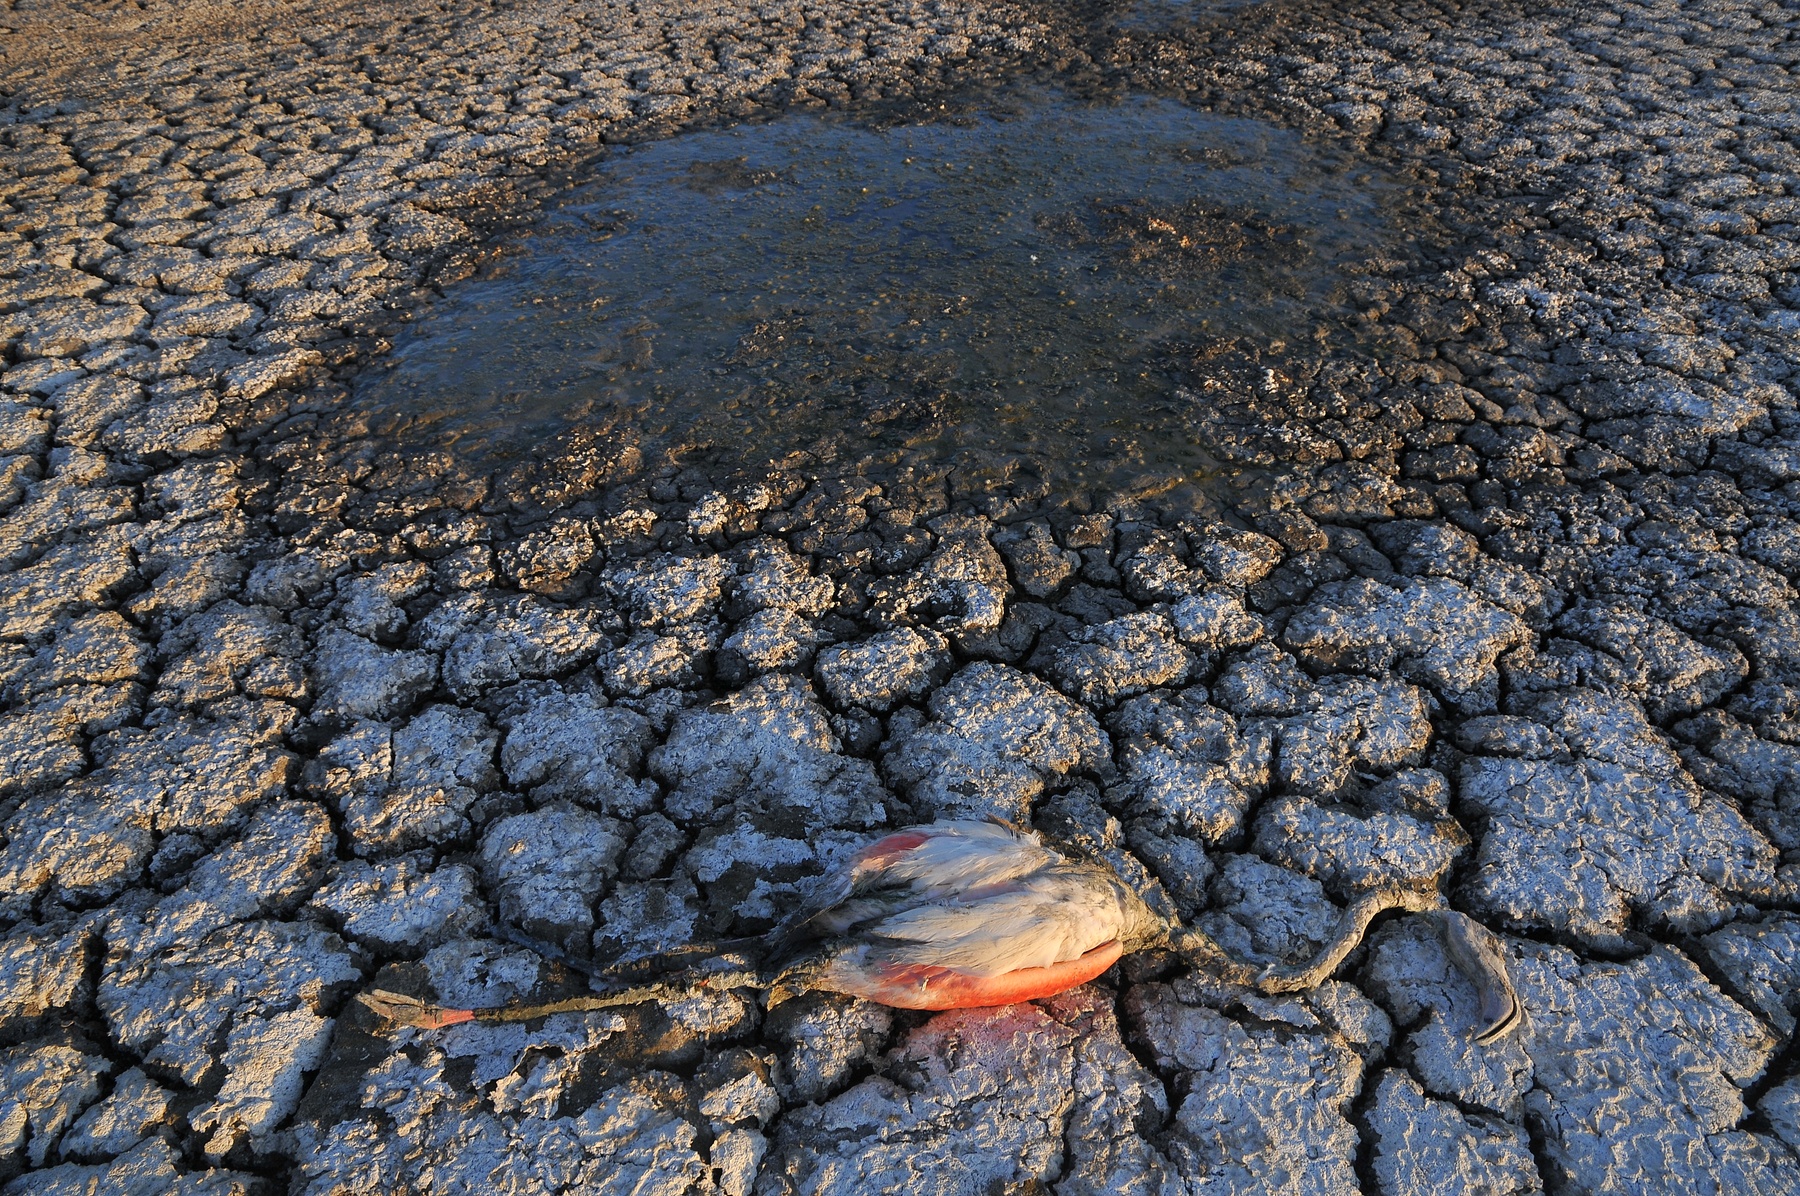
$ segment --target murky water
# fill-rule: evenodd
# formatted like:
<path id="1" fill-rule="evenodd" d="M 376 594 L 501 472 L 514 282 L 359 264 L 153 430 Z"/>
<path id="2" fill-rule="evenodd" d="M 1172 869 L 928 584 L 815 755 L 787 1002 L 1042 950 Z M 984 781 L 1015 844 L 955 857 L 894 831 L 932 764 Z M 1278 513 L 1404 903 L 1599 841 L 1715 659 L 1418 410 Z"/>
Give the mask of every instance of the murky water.
<path id="1" fill-rule="evenodd" d="M 1211 116 L 1159 98 L 1093 104 L 1056 94 L 1009 92 L 929 123 L 881 127 L 803 113 L 762 124 L 694 133 L 612 155 L 483 275 L 457 285 L 398 341 L 389 368 L 366 377 L 357 400 L 400 418 L 403 440 L 448 445 L 476 460 L 524 454 L 573 421 L 635 421 L 649 450 L 751 464 L 805 452 L 827 459 L 927 454 L 941 461 L 1023 457 L 1057 487 L 1126 485 L 1145 472 L 1203 474 L 1208 459 L 1174 381 L 1176 347 L 1209 336 L 1250 337 L 1267 352 L 1331 341 L 1349 324 L 1340 292 L 1353 263 L 1405 243 L 1389 220 L 1399 188 L 1348 156 L 1257 121 Z"/>
<path id="2" fill-rule="evenodd" d="M 1107 22 L 1123 30 L 1151 32 L 1176 29 L 1197 23 L 1226 18 L 1252 18 L 1254 9 L 1269 2 L 1269 0 L 1124 0 L 1107 15 Z"/>

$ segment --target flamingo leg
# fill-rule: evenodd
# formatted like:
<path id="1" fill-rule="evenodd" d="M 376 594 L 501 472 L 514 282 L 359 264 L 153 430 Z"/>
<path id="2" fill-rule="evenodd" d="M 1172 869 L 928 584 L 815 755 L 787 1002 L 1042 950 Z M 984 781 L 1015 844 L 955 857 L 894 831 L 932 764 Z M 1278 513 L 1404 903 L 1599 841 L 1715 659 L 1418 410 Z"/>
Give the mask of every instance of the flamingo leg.
<path id="1" fill-rule="evenodd" d="M 1393 908 L 1419 913 L 1439 909 L 1444 899 L 1437 893 L 1398 887 L 1387 887 L 1362 894 L 1346 912 L 1333 936 L 1310 961 L 1299 965 L 1279 965 L 1266 969 L 1257 980 L 1257 987 L 1266 993 L 1286 993 L 1311 989 L 1328 979 L 1343 961 L 1363 940 L 1371 923 L 1378 915 Z"/>
<path id="2" fill-rule="evenodd" d="M 719 972 L 679 982 L 663 982 L 624 989 L 615 992 L 535 1004 L 521 1004 L 475 1009 L 461 1009 L 433 1004 L 386 990 L 376 989 L 358 995 L 357 1001 L 391 1023 L 425 1029 L 437 1029 L 473 1021 L 495 1023 L 530 1021 L 560 1013 L 597 1011 L 667 1000 L 675 1000 L 736 989 L 764 987 L 762 977 L 754 972 Z"/>
<path id="3" fill-rule="evenodd" d="M 1472 1039 L 1485 1046 L 1506 1036 L 1525 1023 L 1525 1011 L 1517 996 L 1499 939 L 1488 929 L 1462 913 L 1447 908 L 1440 893 L 1389 886 L 1362 894 L 1346 911 L 1331 939 L 1310 959 L 1302 963 L 1272 966 L 1255 975 L 1198 930 L 1179 929 L 1170 937 L 1177 950 L 1235 982 L 1248 983 L 1267 994 L 1302 992 L 1323 984 L 1364 939 L 1373 920 L 1385 911 L 1397 909 L 1434 916 L 1451 963 L 1473 983 L 1478 995 L 1480 1025 Z"/>

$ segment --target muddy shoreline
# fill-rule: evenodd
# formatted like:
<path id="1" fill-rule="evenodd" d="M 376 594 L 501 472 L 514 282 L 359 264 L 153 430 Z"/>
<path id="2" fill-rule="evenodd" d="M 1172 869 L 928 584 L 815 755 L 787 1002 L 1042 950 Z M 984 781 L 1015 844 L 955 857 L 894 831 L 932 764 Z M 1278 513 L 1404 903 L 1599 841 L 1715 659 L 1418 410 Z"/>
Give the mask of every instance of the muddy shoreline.
<path id="1" fill-rule="evenodd" d="M 1702 5 L 1266 4 L 1159 28 L 1104 6 L 419 5 L 378 14 L 327 5 L 210 11 L 14 5 L 0 15 L 0 701 L 0 1176 L 5 1190 L 856 1192 L 1439 1191 L 1448 1178 L 1491 1191 L 1800 1191 L 1800 616 L 1800 111 L 1794 5 L 1713 1 Z M 1378 352 L 1274 359 L 1248 340 L 1196 342 L 1181 368 L 1230 485 L 1053 500 L 1025 474 L 800 459 L 754 474 L 648 462 L 627 428 L 584 428 L 496 476 L 395 443 L 345 396 L 405 322 L 608 145 L 804 106 L 924 104 L 1016 76 L 1161 95 L 1334 139 L 1415 178 L 1444 229 L 1423 261 L 1372 262 L 1351 289 Z M 820 869 L 881 826 L 982 813 L 1022 819 L 1106 855 L 1234 954 L 1258 964 L 1310 953 L 1355 893 L 1377 883 L 1432 885 L 1505 938 L 1530 1030 L 1488 1050 L 1469 1044 L 1475 997 L 1420 919 L 1392 919 L 1320 990 L 1275 1001 L 1148 956 L 1050 1002 L 929 1017 L 811 996 L 767 1015 L 742 994 L 515 1027 L 384 1034 L 350 998 L 376 984 L 468 1005 L 580 990 L 579 978 L 494 933 L 502 921 L 587 959 L 766 927 Z"/>

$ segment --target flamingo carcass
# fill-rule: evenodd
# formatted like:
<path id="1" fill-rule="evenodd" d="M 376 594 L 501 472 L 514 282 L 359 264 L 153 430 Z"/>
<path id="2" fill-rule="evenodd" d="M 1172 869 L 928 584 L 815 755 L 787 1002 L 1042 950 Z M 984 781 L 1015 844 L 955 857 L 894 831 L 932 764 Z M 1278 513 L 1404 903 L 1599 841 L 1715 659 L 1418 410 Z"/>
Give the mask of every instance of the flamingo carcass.
<path id="1" fill-rule="evenodd" d="M 1204 934 L 1164 919 L 1106 862 L 1049 844 L 1037 833 L 999 822 L 944 821 L 897 831 L 866 845 L 826 882 L 816 900 L 777 927 L 763 944 L 761 963 L 691 970 L 687 977 L 546 1005 L 450 1011 L 391 993 L 365 993 L 363 1002 L 394 1021 L 432 1027 L 470 1020 L 522 1020 L 560 1011 L 614 1007 L 697 990 L 746 987 L 765 989 L 770 1008 L 806 991 L 838 992 L 901 1008 L 931 1010 L 999 1005 L 1052 995 L 1098 977 L 1126 953 L 1166 947 L 1202 965 L 1225 966 L 1267 993 L 1302 990 L 1324 981 L 1360 941 L 1377 914 L 1395 908 L 1437 917 L 1451 961 L 1475 983 L 1482 1006 L 1477 1042 L 1491 1042 L 1515 1028 L 1522 1016 L 1498 942 L 1482 925 L 1447 907 L 1438 893 L 1398 887 L 1373 890 L 1352 903 L 1331 941 L 1306 964 L 1251 973 L 1230 961 Z M 715 961 L 728 955 L 700 947 L 699 953 Z"/>

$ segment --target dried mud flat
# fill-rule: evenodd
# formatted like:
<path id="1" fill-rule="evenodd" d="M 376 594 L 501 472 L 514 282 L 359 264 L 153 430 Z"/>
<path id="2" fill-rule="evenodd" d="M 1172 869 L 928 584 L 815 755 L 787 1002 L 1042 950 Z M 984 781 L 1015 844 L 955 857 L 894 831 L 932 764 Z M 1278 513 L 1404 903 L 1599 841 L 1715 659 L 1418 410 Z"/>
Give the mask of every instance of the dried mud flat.
<path id="1" fill-rule="evenodd" d="M 1108 9 L 932 3 L 684 5 L 608 4 L 0 8 L 0 694 L 0 1181 L 19 1192 L 1495 1192 L 1800 1192 L 1800 618 L 1800 123 L 1795 4 L 1270 4 L 1163 27 Z M 1151 492 L 1050 509 L 1026 479 L 810 462 L 748 478 L 644 467 L 625 429 L 574 437 L 496 478 L 392 446 L 345 405 L 345 380 L 404 318 L 598 145 L 785 106 L 924 99 L 1026 71 L 1093 88 L 1145 89 L 1347 140 L 1420 180 L 1452 245 L 1424 263 L 1373 263 L 1354 285 L 1379 355 L 1270 364 L 1248 343 L 1197 345 L 1187 368 L 1217 454 L 1245 479 L 1204 508 Z M 1393 920 L 1323 989 L 1273 1001 L 1144 959 L 1054 1001 L 923 1018 L 815 996 L 768 1015 L 736 995 L 526 1025 L 384 1035 L 349 997 L 379 981 L 470 1005 L 579 987 L 557 968 L 491 933 L 502 920 L 585 956 L 762 928 L 816 871 L 872 828 L 946 813 L 1028 815 L 1158 878 L 1170 903 L 1250 960 L 1301 954 L 1368 883 L 1442 880 L 1458 906 L 1503 933 L 1531 1027 L 1495 1049 L 1469 1045 L 1474 997 L 1418 920 Z"/>

